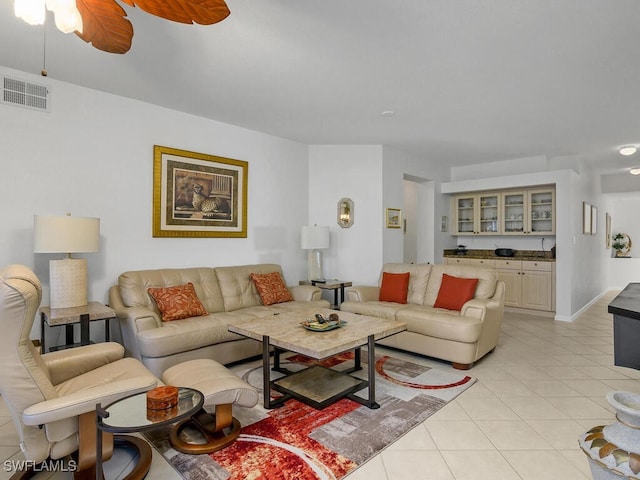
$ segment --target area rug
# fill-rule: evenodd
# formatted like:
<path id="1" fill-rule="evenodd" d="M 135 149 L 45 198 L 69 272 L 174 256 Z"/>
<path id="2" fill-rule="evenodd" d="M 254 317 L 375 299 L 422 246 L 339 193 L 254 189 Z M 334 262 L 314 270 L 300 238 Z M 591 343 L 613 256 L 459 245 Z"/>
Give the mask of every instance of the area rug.
<path id="1" fill-rule="evenodd" d="M 262 369 L 260 361 L 235 366 L 231 370 L 260 391 L 260 403 L 252 409 L 234 408 L 234 415 L 243 426 L 239 439 L 227 449 L 208 455 L 188 455 L 177 452 L 169 445 L 167 429 L 145 433 L 146 437 L 185 480 L 238 480 L 242 479 L 305 480 L 329 480 L 342 478 L 429 417 L 473 384 L 474 378 L 453 372 L 446 372 L 388 356 L 379 356 L 376 361 L 376 400 L 380 405 L 380 409 L 370 409 L 349 399 L 343 399 L 322 410 L 317 410 L 294 399 L 289 400 L 281 407 L 270 410 L 262 408 Z M 315 362 L 301 355 L 290 355 L 282 365 L 292 370 L 303 368 Z M 353 354 L 345 354 L 322 364 L 337 369 L 348 368 L 353 365 Z M 366 355 L 363 355 L 363 370 L 352 375 L 366 379 Z M 358 393 L 366 398 L 366 389 Z"/>

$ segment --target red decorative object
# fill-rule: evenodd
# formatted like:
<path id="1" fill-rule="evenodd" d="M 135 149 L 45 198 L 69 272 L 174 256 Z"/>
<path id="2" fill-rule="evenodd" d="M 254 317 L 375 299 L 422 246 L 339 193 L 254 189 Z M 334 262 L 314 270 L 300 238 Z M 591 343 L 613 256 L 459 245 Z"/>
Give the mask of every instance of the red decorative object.
<path id="1" fill-rule="evenodd" d="M 475 278 L 460 278 L 443 274 L 440 288 L 434 306 L 436 308 L 444 308 L 450 310 L 455 310 L 459 311 L 466 302 L 474 298 L 475 292 L 479 279 Z"/>
<path id="2" fill-rule="evenodd" d="M 383 276 L 379 296 L 379 301 L 385 301 L 406 304 L 407 302 L 408 288 L 410 276 L 410 272 L 402 273 L 395 273 L 383 272 Z"/>
<path id="3" fill-rule="evenodd" d="M 278 303 L 293 301 L 293 297 L 287 288 L 279 272 L 271 272 L 273 273 L 261 274 L 256 274 L 252 273 L 250 276 L 256 287 L 260 296 L 262 303 L 266 306 Z"/>
<path id="4" fill-rule="evenodd" d="M 178 388 L 173 386 L 160 386 L 150 390 L 146 394 L 147 410 L 165 410 L 173 407 L 177 407 L 178 401 Z"/>
<path id="5" fill-rule="evenodd" d="M 170 321 L 199 316 L 208 315 L 208 313 L 196 294 L 193 284 L 190 282 L 184 285 L 161 288 L 149 288 L 148 293 L 153 297 L 161 312 L 163 321 Z"/>

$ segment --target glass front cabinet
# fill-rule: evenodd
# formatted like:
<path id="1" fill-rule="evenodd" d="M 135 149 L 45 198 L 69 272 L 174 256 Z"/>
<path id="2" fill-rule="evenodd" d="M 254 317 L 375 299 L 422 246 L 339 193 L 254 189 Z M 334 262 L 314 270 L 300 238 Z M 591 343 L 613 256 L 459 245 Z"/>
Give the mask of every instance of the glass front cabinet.
<path id="1" fill-rule="evenodd" d="M 498 192 L 492 192 L 461 194 L 454 196 L 452 201 L 453 235 L 555 235 L 555 190 L 552 186 L 547 188 L 514 190 Z"/>
<path id="2" fill-rule="evenodd" d="M 555 189 L 549 189 L 543 189 L 503 192 L 502 196 L 503 202 L 503 221 L 502 230 L 504 235 L 555 235 Z"/>
<path id="3" fill-rule="evenodd" d="M 494 235 L 499 233 L 500 223 L 500 193 L 492 193 L 467 195 L 461 195 L 454 197 L 453 213 L 454 217 L 454 235 Z"/>

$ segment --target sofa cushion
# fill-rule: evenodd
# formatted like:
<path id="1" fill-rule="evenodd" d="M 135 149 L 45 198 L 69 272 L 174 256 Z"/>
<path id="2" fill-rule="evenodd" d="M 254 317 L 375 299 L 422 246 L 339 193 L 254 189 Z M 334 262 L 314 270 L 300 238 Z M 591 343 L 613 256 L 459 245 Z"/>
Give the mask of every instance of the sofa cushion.
<path id="1" fill-rule="evenodd" d="M 430 274 L 432 268 L 431 264 L 390 263 L 389 263 L 383 265 L 378 285 L 381 285 L 383 274 L 384 272 L 393 273 L 402 273 L 409 272 L 410 276 L 408 288 L 407 303 L 410 304 L 422 305 L 424 300 L 427 284 Z"/>
<path id="2" fill-rule="evenodd" d="M 189 282 L 187 284 L 169 287 L 155 288 L 149 288 L 148 292 L 155 300 L 162 315 L 162 321 L 170 321 L 199 316 L 208 315 L 208 313 L 196 294 L 193 283 Z"/>
<path id="3" fill-rule="evenodd" d="M 482 331 L 483 322 L 479 319 L 469 317 L 461 316 L 459 311 L 440 309 L 425 307 L 409 307 L 398 312 L 396 318 L 398 321 L 407 322 L 407 331 L 431 337 L 467 343 L 472 343 L 477 342 Z"/>
<path id="4" fill-rule="evenodd" d="M 259 264 L 252 265 L 225 267 L 216 267 L 215 270 L 223 297 L 224 305 L 224 310 L 228 312 L 237 310 L 243 308 L 258 306 L 262 306 L 261 300 L 258 291 L 250 277 L 251 273 L 266 274 L 264 273 L 278 272 L 284 278 L 280 265 L 275 264 Z"/>
<path id="5" fill-rule="evenodd" d="M 481 299 L 490 299 L 495 293 L 498 278 L 497 273 L 494 269 L 488 268 L 484 268 L 471 265 L 463 265 L 439 264 L 433 266 L 429 276 L 423 304 L 429 306 L 434 306 L 437 297 L 439 292 L 443 273 L 461 278 L 475 278 L 479 279 L 474 298 Z"/>
<path id="6" fill-rule="evenodd" d="M 157 358 L 197 349 L 221 343 L 242 339 L 243 337 L 228 331 L 228 324 L 236 319 L 251 318 L 255 316 L 221 312 L 205 316 L 189 318 L 178 321 L 163 323 L 163 327 L 145 330 L 138 332 L 137 338 L 140 354 L 144 357 Z"/>
<path id="7" fill-rule="evenodd" d="M 197 267 L 193 268 L 165 269 L 130 271 L 122 273 L 118 279 L 119 294 L 125 307 L 145 307 L 160 313 L 155 302 L 148 292 L 149 287 L 165 287 L 185 284 L 189 282 L 193 283 L 196 293 L 207 311 L 211 313 L 224 311 L 224 304 L 215 269 L 206 267 Z"/>
<path id="8" fill-rule="evenodd" d="M 279 272 L 270 272 L 272 273 L 262 274 L 251 273 L 250 277 L 257 289 L 263 305 L 267 306 L 279 303 L 289 302 L 294 300 L 292 295 L 285 285 Z"/>
<path id="9" fill-rule="evenodd" d="M 403 304 L 388 302 L 372 301 L 368 302 L 349 301 L 341 303 L 340 310 L 342 311 L 386 319 L 396 319 L 396 315 L 399 310 L 409 307 L 408 304 Z"/>
<path id="10" fill-rule="evenodd" d="M 475 278 L 461 278 L 444 274 L 443 275 L 438 295 L 434 304 L 434 308 L 441 308 L 460 311 L 465 303 L 475 297 L 474 296 L 479 279 Z"/>
<path id="11" fill-rule="evenodd" d="M 383 276 L 380 289 L 379 298 L 380 301 L 394 302 L 403 304 L 407 304 L 407 299 L 410 274 L 409 272 L 401 273 L 397 273 L 383 272 Z"/>

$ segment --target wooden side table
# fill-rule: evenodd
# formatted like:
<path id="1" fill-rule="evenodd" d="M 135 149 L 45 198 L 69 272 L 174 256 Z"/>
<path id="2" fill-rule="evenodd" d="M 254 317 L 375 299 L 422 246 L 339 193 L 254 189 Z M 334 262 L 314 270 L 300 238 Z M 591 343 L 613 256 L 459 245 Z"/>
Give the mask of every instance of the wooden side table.
<path id="1" fill-rule="evenodd" d="M 328 279 L 324 280 L 299 281 L 299 285 L 311 285 L 315 286 L 324 290 L 333 290 L 334 294 L 334 302 L 331 307 L 339 310 L 341 302 L 344 302 L 345 294 L 345 288 L 352 286 L 352 282 L 344 281 L 336 279 Z M 338 295 L 340 292 L 340 300 L 338 300 Z"/>
<path id="2" fill-rule="evenodd" d="M 53 351 L 90 344 L 90 322 L 101 320 L 105 320 L 105 341 L 110 341 L 110 319 L 117 317 L 115 311 L 103 304 L 98 302 L 89 302 L 88 305 L 77 307 L 53 309 L 48 306 L 40 307 L 41 323 L 41 352 L 46 354 L 45 337 L 45 323 L 51 327 L 64 325 L 66 330 L 65 345 L 51 347 L 49 351 Z M 79 323 L 80 325 L 80 342 L 74 344 L 73 325 Z"/>

